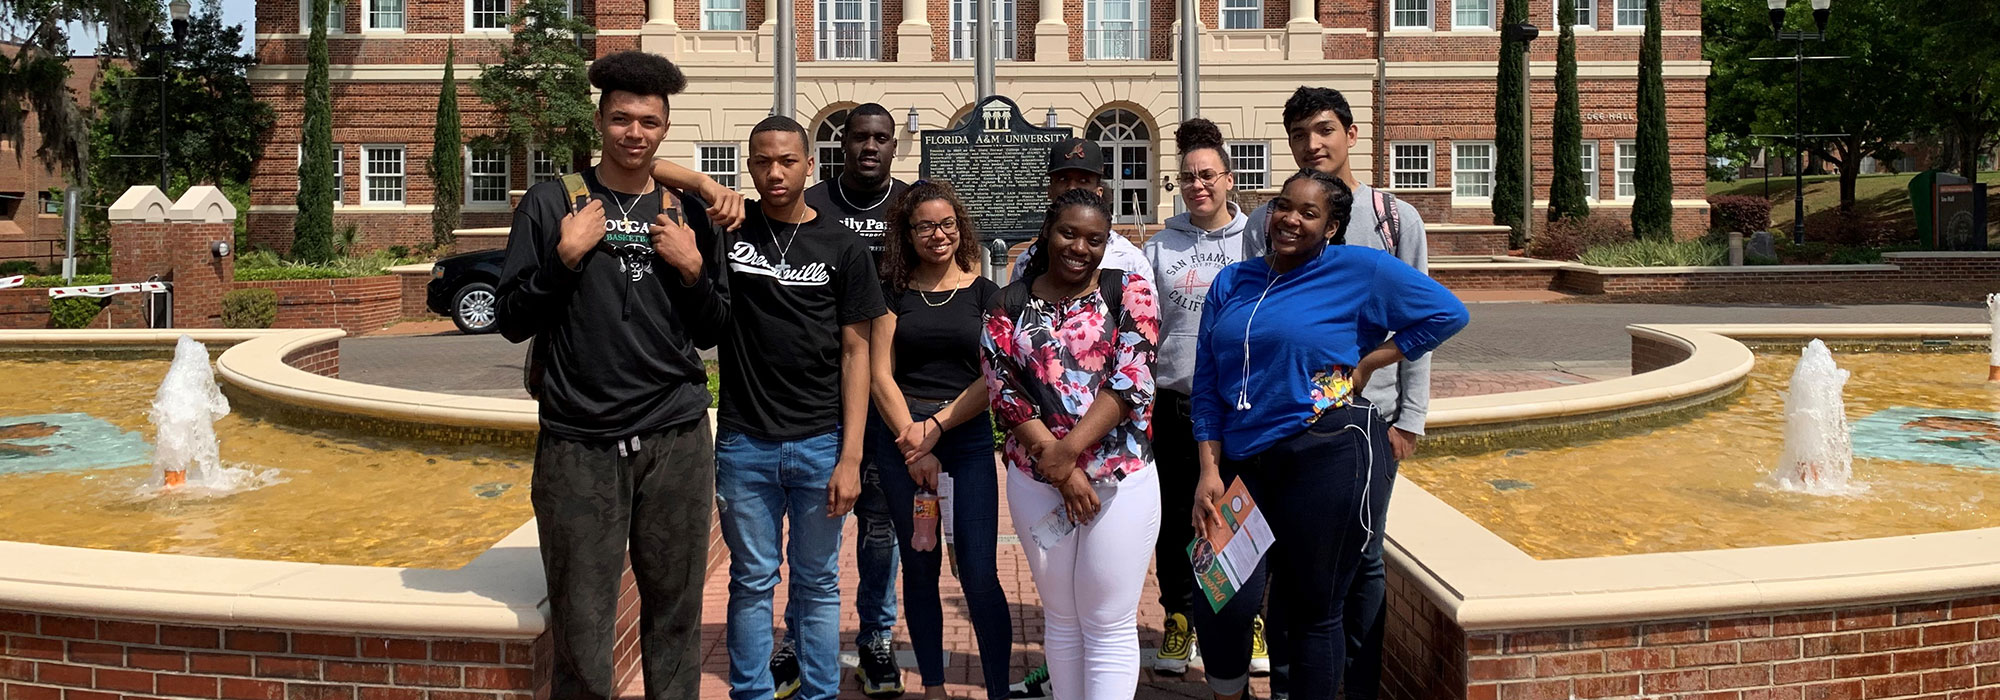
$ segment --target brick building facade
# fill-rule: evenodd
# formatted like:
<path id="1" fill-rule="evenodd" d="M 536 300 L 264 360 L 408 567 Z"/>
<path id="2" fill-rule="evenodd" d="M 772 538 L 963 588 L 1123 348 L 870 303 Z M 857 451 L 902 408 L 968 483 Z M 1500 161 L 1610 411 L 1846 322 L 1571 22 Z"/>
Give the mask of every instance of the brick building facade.
<path id="1" fill-rule="evenodd" d="M 1501 0 L 1217 0 L 1201 4 L 1202 113 L 1222 126 L 1242 188 L 1278 183 L 1292 167 L 1280 122 L 1281 103 L 1299 83 L 1339 88 L 1351 101 L 1361 134 L 1352 161 L 1363 180 L 1450 199 L 1436 226 L 1490 225 L 1492 107 Z M 341 31 L 331 35 L 334 140 L 341 152 L 338 226 L 356 225 L 364 248 L 427 243 L 433 188 L 425 170 L 446 43 L 457 46 L 460 103 L 467 135 L 491 131 L 498 122 L 469 89 L 481 63 L 495 62 L 507 32 L 493 27 L 509 8 L 507 0 L 370 0 L 335 10 Z M 997 86 L 1036 121 L 1052 110 L 1058 123 L 1108 146 L 1123 219 L 1156 224 L 1176 208 L 1162 176 L 1174 171 L 1171 131 L 1180 118 L 1175 55 L 1176 4 L 1167 0 L 993 0 L 1000 17 Z M 967 0 L 797 0 L 798 115 L 815 138 L 824 174 L 836 171 L 835 125 L 844 109 L 869 101 L 885 104 L 901 123 L 913 109 L 920 128 L 943 128 L 965 113 L 974 98 Z M 688 72 L 690 92 L 676 102 L 664 155 L 749 189 L 741 170 L 748 130 L 770 110 L 773 33 L 770 0 L 580 0 L 580 11 L 598 28 L 585 44 L 593 56 L 636 47 L 668 56 Z M 1637 65 L 1645 0 L 1582 0 L 1588 14 L 1577 31 L 1587 176 L 1599 216 L 1628 217 Z M 252 243 L 282 249 L 290 242 L 307 44 L 297 2 L 263 2 L 258 4 L 256 90 L 280 115 L 252 183 Z M 1664 0 L 1665 65 L 1677 232 L 1690 237 L 1705 229 L 1705 63 L 1701 59 L 1700 2 Z M 503 226 L 509 219 L 506 195 L 558 169 L 532 153 L 467 153 L 465 227 Z M 1546 31 L 1531 53 L 1537 199 L 1547 196 L 1553 92 L 1555 0 L 1536 1 L 1530 17 Z M 916 177 L 919 149 L 907 132 L 894 168 L 905 180 Z"/>
<path id="2" fill-rule="evenodd" d="M 24 121 L 24 135 L 18 152 L 10 139 L 0 138 L 0 261 L 26 260 L 41 264 L 52 264 L 62 260 L 65 245 L 60 191 L 68 185 L 61 169 L 53 164 L 45 164 L 36 154 L 42 144 L 37 120 L 31 110 Z M 93 56 L 77 56 L 68 61 L 71 74 L 68 84 L 80 107 L 87 109 L 99 71 L 99 59 Z M 0 42 L 0 52 L 12 57 L 19 45 Z"/>

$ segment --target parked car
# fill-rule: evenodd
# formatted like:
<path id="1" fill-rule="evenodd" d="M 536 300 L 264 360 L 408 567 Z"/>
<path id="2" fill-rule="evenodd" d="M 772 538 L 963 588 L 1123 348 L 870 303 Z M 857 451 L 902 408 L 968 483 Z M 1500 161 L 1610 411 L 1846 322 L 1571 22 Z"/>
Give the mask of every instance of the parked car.
<path id="1" fill-rule="evenodd" d="M 499 281 L 505 256 L 505 250 L 487 250 L 456 255 L 439 260 L 432 269 L 432 279 L 427 288 L 427 308 L 433 312 L 450 317 L 461 331 L 467 334 L 493 333 L 498 327 L 498 309 L 496 287 Z"/>

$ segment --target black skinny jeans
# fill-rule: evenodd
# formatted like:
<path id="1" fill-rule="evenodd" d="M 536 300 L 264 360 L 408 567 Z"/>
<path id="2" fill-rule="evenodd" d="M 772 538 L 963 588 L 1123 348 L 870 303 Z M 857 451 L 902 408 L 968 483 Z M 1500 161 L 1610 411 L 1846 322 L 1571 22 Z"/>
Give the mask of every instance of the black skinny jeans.
<path id="1" fill-rule="evenodd" d="M 953 555 L 958 564 L 958 575 L 977 642 L 987 696 L 993 700 L 1007 699 L 1013 623 L 1005 594 L 996 572 L 999 482 L 989 417 L 983 414 L 944 433 L 932 450 L 944 472 L 953 478 Z M 879 477 L 899 544 L 902 561 L 903 612 L 924 686 L 944 686 L 945 678 L 942 657 L 942 606 L 939 589 L 942 564 L 943 522 L 939 526 L 939 547 L 922 553 L 910 547 L 914 530 L 912 506 L 918 488 L 906 469 L 894 435 L 878 414 L 871 412 L 867 435 L 870 458 L 880 465 Z M 941 403 L 906 398 L 913 419 L 922 421 L 944 408 Z"/>
<path id="2" fill-rule="evenodd" d="M 1195 583 L 1186 548 L 1195 536 L 1189 516 L 1192 511 L 1194 490 L 1200 475 L 1197 446 L 1194 440 L 1189 396 L 1170 390 L 1160 390 L 1156 399 L 1152 434 L 1161 492 L 1161 525 L 1155 548 L 1155 575 L 1160 591 L 1159 603 L 1168 615 L 1178 613 L 1192 615 L 1194 608 L 1207 606 L 1195 592 Z"/>
<path id="3" fill-rule="evenodd" d="M 1199 630 L 1212 689 L 1228 694 L 1242 687 L 1227 684 L 1246 675 L 1250 651 L 1250 620 L 1259 610 L 1268 583 L 1274 608 L 1282 604 L 1285 613 L 1265 617 L 1274 663 L 1288 659 L 1291 696 L 1299 700 L 1330 700 L 1338 694 L 1347 664 L 1346 604 L 1366 547 L 1387 504 L 1393 461 L 1386 423 L 1365 405 L 1328 410 L 1313 426 L 1248 459 L 1224 465 L 1224 471 L 1240 474 L 1274 532 L 1276 543 L 1259 569 L 1220 613 L 1199 615 Z"/>

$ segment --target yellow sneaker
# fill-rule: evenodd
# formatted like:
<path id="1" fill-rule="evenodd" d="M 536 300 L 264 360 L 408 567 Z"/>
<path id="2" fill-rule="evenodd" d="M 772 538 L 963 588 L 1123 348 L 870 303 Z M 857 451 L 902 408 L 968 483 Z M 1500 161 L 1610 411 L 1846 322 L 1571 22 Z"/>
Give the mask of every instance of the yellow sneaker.
<path id="1" fill-rule="evenodd" d="M 1152 668 L 1155 673 L 1174 676 L 1185 674 L 1194 653 L 1195 635 L 1186 617 L 1178 612 L 1168 615 L 1165 624 L 1165 632 L 1161 647 L 1154 661 Z"/>
<path id="2" fill-rule="evenodd" d="M 1253 618 L 1252 631 L 1252 648 L 1249 675 L 1260 677 L 1268 676 L 1270 672 L 1270 663 L 1265 633 L 1265 624 L 1260 616 Z"/>

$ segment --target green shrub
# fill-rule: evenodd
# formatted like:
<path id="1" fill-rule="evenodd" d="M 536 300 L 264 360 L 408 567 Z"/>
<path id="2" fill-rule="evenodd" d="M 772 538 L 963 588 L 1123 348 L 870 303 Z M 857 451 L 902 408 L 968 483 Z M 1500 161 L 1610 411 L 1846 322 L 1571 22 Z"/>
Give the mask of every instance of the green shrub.
<path id="1" fill-rule="evenodd" d="M 75 276 L 70 283 L 65 284 L 61 275 L 31 275 L 26 277 L 23 286 L 27 288 L 46 288 L 68 286 L 84 286 L 110 284 L 112 280 L 110 274 L 80 274 Z"/>
<path id="2" fill-rule="evenodd" d="M 50 306 L 51 326 L 58 329 L 78 329 L 87 328 L 108 300 L 84 297 L 71 297 L 51 300 Z"/>
<path id="3" fill-rule="evenodd" d="M 278 302 L 275 290 L 260 288 L 233 289 L 222 296 L 222 321 L 226 328 L 270 328 L 275 320 Z"/>
<path id="4" fill-rule="evenodd" d="M 1770 229 L 1771 201 L 1763 197 L 1747 195 L 1719 195 L 1708 199 L 1711 209 L 1710 231 L 1723 233 L 1738 232 L 1747 234 Z"/>
<path id="5" fill-rule="evenodd" d="M 32 261 L 20 260 L 0 261 L 0 277 L 16 275 L 31 275 L 39 272 L 39 266 Z"/>
<path id="6" fill-rule="evenodd" d="M 1609 218 L 1586 218 L 1582 219 L 1565 219 L 1549 223 L 1535 232 L 1529 246 L 1528 252 L 1531 257 L 1563 261 L 1574 260 L 1585 251 L 1599 246 L 1634 241 L 1632 233 L 1621 220 Z"/>
<path id="7" fill-rule="evenodd" d="M 355 257 L 338 257 L 324 263 L 305 263 L 285 260 L 268 250 L 256 250 L 239 256 L 236 263 L 236 279 L 242 281 L 254 281 L 349 278 L 387 274 L 386 268 L 419 261 L 408 257 L 381 252 Z"/>
<path id="8" fill-rule="evenodd" d="M 1726 264 L 1727 247 L 1704 241 L 1674 241 L 1649 239 L 1595 247 L 1588 250 L 1578 258 L 1578 262 L 1599 267 L 1658 267 L 1713 266 Z"/>

